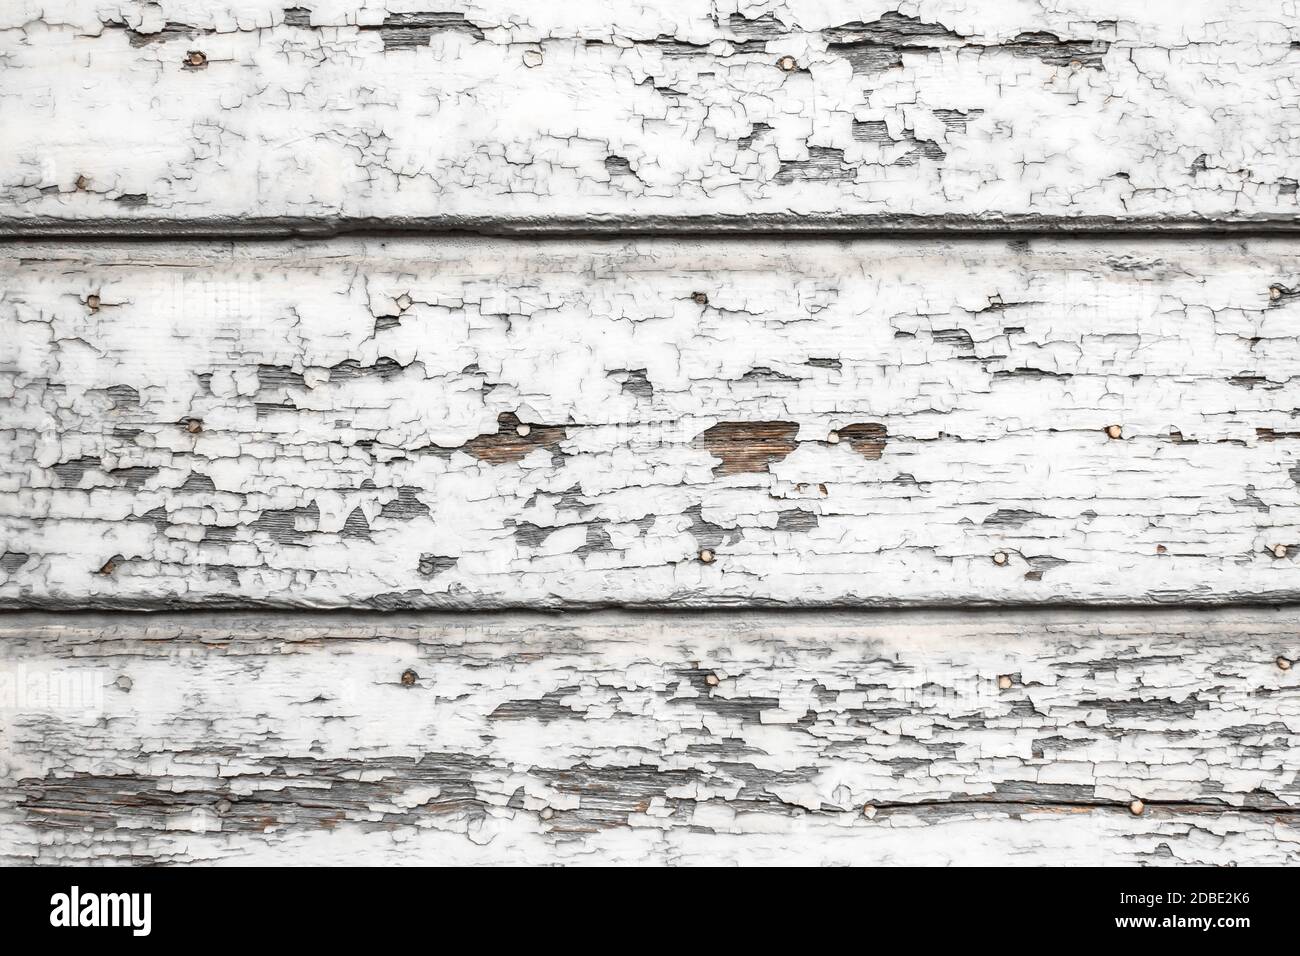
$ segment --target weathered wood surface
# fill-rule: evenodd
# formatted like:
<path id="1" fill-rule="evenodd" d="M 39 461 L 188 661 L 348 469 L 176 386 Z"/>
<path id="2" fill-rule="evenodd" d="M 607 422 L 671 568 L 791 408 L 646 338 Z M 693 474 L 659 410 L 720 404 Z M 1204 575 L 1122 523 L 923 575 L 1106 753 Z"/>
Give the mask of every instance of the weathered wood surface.
<path id="1" fill-rule="evenodd" d="M 3 264 L 3 548 L 0 600 L 10 605 L 288 604 L 301 606 L 468 607 L 594 604 L 902 604 L 1030 602 L 1215 602 L 1295 599 L 1300 585 L 1300 430 L 1295 387 L 1300 246 L 1285 240 L 1150 242 L 525 241 L 476 239 L 225 245 L 8 246 Z"/>
<path id="2" fill-rule="evenodd" d="M 1283 667 L 1300 655 L 1300 620 L 1294 610 L 816 614 L 353 616 L 0 617 L 0 824 L 0 861 L 14 862 L 370 862 L 1256 863 L 1300 863 L 1300 670 Z"/>
<path id="3" fill-rule="evenodd" d="M 516 0 L 302 0 L 160 0 L 152 3 L 10 0 L 0 12 L 1 101 L 0 232 L 77 232 L 187 229 L 220 232 L 420 226 L 514 229 L 809 228 L 1026 226 L 1058 219 L 1080 226 L 1295 225 L 1297 209 L 1300 24 L 1273 0 L 1152 2 L 918 2 L 819 2 L 521 3 Z"/>

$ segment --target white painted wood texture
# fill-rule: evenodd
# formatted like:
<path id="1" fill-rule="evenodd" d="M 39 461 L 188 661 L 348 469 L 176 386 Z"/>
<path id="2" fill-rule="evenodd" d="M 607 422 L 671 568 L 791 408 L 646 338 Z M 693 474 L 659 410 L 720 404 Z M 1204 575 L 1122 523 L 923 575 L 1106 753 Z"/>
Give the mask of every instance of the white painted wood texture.
<path id="1" fill-rule="evenodd" d="M 823 1 L 742 3 L 681 0 L 652 4 L 437 0 L 202 0 L 10 0 L 0 12 L 5 95 L 0 96 L 0 232 L 76 232 L 186 229 L 234 234 L 265 230 L 425 226 L 509 229 L 826 228 L 977 228 L 1009 224 L 1172 228 L 1206 223 L 1293 226 L 1297 211 L 1300 27 L 1292 4 L 1265 0 L 1122 2 Z"/>
<path id="2" fill-rule="evenodd" d="M 1295 611 L 1094 611 L 843 614 L 839 613 L 353 616 L 0 616 L 0 861 L 20 862 L 413 863 L 821 863 L 1292 864 L 1300 862 L 1300 670 L 1280 667 L 1300 655 Z"/>
<path id="3" fill-rule="evenodd" d="M 1294 2 L 847 0 L 520 3 L 515 0 L 10 0 L 0 14 L 0 666 L 0 863 L 822 863 L 1289 864 L 1300 862 L 1299 647 L 1300 549 L 1299 244 L 1298 217 L 1300 24 Z"/>
<path id="4" fill-rule="evenodd" d="M 206 245 L 8 246 L 0 316 L 9 356 L 2 371 L 5 551 L 0 599 L 10 605 L 159 607 L 174 604 L 418 607 L 568 606 L 598 604 L 915 604 L 1027 602 L 1163 603 L 1293 599 L 1300 583 L 1300 430 L 1295 411 L 1297 247 L 1293 240 L 945 242 L 731 240 L 537 241 L 473 239 Z"/>

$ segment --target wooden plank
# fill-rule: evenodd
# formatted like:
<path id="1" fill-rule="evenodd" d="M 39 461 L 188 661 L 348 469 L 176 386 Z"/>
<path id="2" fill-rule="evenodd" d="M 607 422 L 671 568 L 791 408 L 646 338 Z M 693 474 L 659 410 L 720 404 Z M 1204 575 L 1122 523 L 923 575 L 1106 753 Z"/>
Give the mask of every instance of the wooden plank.
<path id="1" fill-rule="evenodd" d="M 1094 611 L 799 613 L 398 616 L 0 616 L 0 760 L 0 860 L 6 862 L 457 863 L 513 862 L 844 863 L 1300 863 L 1300 677 L 1281 666 L 1300 656 L 1297 611 Z"/>
<path id="2" fill-rule="evenodd" d="M 1300 591 L 1300 428 L 1295 419 L 1297 244 L 1283 240 L 1160 242 L 535 241 L 475 239 L 225 245 L 10 246 L 4 260 L 0 326 L 11 356 L 4 369 L 3 602 L 10 606 L 160 607 L 173 604 L 410 607 L 780 604 L 1159 603 L 1294 600 Z"/>
<path id="3" fill-rule="evenodd" d="M 1300 121 L 1294 82 L 1300 58 L 1300 29 L 1267 0 L 1044 4 L 1018 0 L 989 5 L 923 0 L 898 13 L 892 0 L 730 4 L 713 2 L 521 4 L 517 1 L 314 0 L 286 9 L 284 0 L 179 0 L 99 6 L 66 0 L 12 0 L 0 14 L 6 90 L 0 106 L 7 147 L 0 159 L 0 231 L 11 233 L 249 232 L 383 227 L 530 230 L 1037 228 L 1295 227 L 1300 140 L 1285 133 Z"/>

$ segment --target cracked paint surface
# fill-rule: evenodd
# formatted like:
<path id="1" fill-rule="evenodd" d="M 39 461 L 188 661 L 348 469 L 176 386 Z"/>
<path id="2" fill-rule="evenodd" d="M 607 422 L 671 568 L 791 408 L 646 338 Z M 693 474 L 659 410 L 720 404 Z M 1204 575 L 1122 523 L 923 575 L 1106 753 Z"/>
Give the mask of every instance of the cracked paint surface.
<path id="1" fill-rule="evenodd" d="M 1292 220 L 1297 212 L 1297 73 L 1300 27 L 1271 0 L 1173 3 L 896 2 L 683 0 L 645 5 L 387 0 L 89 2 L 85 0 L 13 0 L 0 14 L 0 52 L 6 74 L 0 112 L 8 146 L 0 160 L 0 226 L 7 230 L 193 222 L 225 230 L 418 224 L 588 229 L 699 223 L 752 229 L 760 221 L 796 228 L 849 224 L 1036 222 L 1047 220 L 1178 222 Z"/>
<path id="2" fill-rule="evenodd" d="M 173 604 L 410 607 L 574 606 L 606 603 L 880 605 L 1034 602 L 1164 603 L 1294 599 L 1300 579 L 1300 431 L 1295 411 L 1297 257 L 1291 240 L 1097 241 L 564 240 L 334 240 L 309 243 L 25 245 L 7 250 L 0 318 L 12 356 L 0 371 L 3 397 L 0 600 L 11 606 L 155 607 Z"/>
<path id="3" fill-rule="evenodd" d="M 23 701 L 0 710 L 0 860 L 7 862 L 296 862 L 1043 863 L 1294 863 L 1300 860 L 1300 686 L 1275 659 L 1300 654 L 1294 611 L 1093 612 L 836 613 L 541 616 L 135 617 L 0 619 L 0 686 L 10 692 L 39 675 L 101 692 L 63 708 Z"/>

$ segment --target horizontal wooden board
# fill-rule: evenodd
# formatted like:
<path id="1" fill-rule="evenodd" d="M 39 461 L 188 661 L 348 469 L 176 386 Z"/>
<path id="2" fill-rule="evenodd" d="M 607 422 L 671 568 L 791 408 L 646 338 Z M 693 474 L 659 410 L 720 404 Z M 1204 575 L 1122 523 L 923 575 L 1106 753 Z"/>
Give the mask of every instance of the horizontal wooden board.
<path id="1" fill-rule="evenodd" d="M 408 616 L 4 616 L 0 629 L 0 861 L 25 862 L 416 863 L 588 862 L 771 863 L 1300 863 L 1300 670 L 1283 667 L 1300 656 L 1295 610 L 998 613 L 793 613 Z"/>
<path id="2" fill-rule="evenodd" d="M 945 0 L 915 2 L 815 0 L 795 4 L 722 2 L 522 4 L 515 0 L 301 0 L 161 0 L 146 4 L 89 4 L 75 0 L 11 0 L 0 13 L 0 51 L 6 77 L 0 117 L 7 145 L 0 158 L 0 232 L 75 233 L 188 230 L 233 233 L 385 227 L 552 229 L 978 228 L 1067 222 L 1080 226 L 1295 225 L 1297 209 L 1300 27 L 1270 0 L 975 4 Z"/>
<path id="3" fill-rule="evenodd" d="M 568 606 L 578 604 L 863 604 L 1283 601 L 1300 595 L 1300 430 L 1295 387 L 1300 246 L 1284 240 L 1165 242 L 518 241 L 481 240 L 222 245 L 10 246 L 0 267 L 3 283 L 3 549 L 0 601 L 10 605 L 153 607 L 177 604 L 408 607 Z"/>

